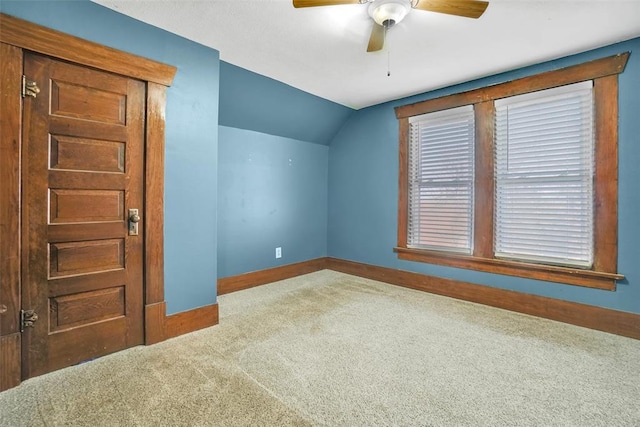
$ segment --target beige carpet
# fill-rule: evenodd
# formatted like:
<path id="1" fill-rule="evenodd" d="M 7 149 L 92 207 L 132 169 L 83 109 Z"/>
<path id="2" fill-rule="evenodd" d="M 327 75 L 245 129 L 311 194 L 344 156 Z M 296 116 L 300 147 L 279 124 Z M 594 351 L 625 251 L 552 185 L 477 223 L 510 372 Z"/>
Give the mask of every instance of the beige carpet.
<path id="1" fill-rule="evenodd" d="M 423 293 L 327 270 L 220 297 L 220 325 L 150 347 L 139 347 L 26 381 L 21 386 L 0 394 L 0 426 L 245 426 L 325 425 L 334 426 L 640 426 L 640 341 Z"/>

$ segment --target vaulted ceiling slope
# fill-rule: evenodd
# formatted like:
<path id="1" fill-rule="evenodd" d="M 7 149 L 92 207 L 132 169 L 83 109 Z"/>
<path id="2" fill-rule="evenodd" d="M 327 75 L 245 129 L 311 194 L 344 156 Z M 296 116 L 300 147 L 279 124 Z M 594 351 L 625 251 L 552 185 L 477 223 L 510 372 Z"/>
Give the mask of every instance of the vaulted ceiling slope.
<path id="1" fill-rule="evenodd" d="M 358 4 L 294 9 L 291 0 L 225 0 L 215 1 L 163 0 L 93 0 L 98 3 L 218 50 L 222 60 L 334 102 L 356 109 L 557 58 L 640 36 L 640 0 L 491 0 L 488 8 L 478 20 L 414 10 L 399 24 L 390 30 L 383 51 L 366 53 L 372 22 L 367 13 L 367 5 Z"/>
<path id="2" fill-rule="evenodd" d="M 255 131 L 323 145 L 328 145 L 350 115 L 354 110 L 311 94 L 237 66 L 220 61 L 219 125 Z"/>

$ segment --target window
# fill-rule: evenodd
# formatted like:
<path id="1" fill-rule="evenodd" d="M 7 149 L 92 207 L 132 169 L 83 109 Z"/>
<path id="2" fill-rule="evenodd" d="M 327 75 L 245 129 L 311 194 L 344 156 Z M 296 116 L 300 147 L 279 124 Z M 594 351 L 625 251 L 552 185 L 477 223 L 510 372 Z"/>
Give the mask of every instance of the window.
<path id="1" fill-rule="evenodd" d="M 617 273 L 617 75 L 623 71 L 628 57 L 627 53 L 501 84 L 396 108 L 400 131 L 400 167 L 397 254 L 404 259 L 610 290 L 623 276 Z"/>
<path id="2" fill-rule="evenodd" d="M 431 249 L 470 254 L 472 249 L 474 173 L 474 115 L 472 105 L 418 116 L 410 118 L 409 179 L 409 218 L 408 247 Z"/>
<path id="3" fill-rule="evenodd" d="M 594 150 L 592 113 L 593 107 L 592 81 L 575 84 L 507 98 L 496 101 L 495 168 L 495 257 L 500 258 L 590 268 L 593 261 L 593 208 Z"/>

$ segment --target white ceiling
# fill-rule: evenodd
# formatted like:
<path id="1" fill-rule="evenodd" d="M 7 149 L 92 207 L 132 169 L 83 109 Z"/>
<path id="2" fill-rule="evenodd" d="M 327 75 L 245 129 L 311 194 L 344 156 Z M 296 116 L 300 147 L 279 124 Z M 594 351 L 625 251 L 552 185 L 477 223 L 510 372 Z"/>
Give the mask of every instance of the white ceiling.
<path id="1" fill-rule="evenodd" d="M 345 5 L 294 9 L 291 0 L 93 0 L 102 5 L 218 50 L 222 60 L 343 105 L 356 109 L 552 59 L 640 36 L 640 0 L 492 0 L 483 16 L 478 20 L 414 10 L 388 33 L 385 50 L 367 54 L 366 49 L 372 23 L 367 13 L 367 5 Z M 391 75 L 386 76 L 389 63 Z"/>

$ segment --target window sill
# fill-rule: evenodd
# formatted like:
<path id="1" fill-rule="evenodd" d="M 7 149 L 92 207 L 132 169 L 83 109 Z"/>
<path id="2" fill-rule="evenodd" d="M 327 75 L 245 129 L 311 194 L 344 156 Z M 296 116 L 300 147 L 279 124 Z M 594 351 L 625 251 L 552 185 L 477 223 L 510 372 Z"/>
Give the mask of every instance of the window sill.
<path id="1" fill-rule="evenodd" d="M 398 255 L 399 259 L 447 266 L 533 279 L 614 291 L 616 287 L 616 281 L 625 278 L 619 274 L 580 269 L 510 261 L 452 254 L 446 254 L 433 251 L 397 247 L 393 249 Z"/>

